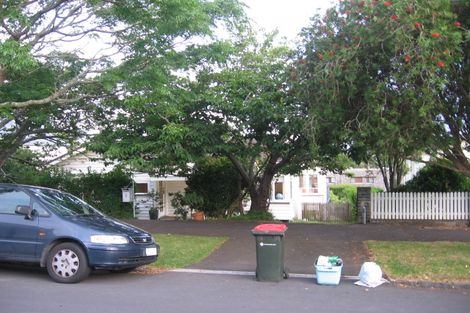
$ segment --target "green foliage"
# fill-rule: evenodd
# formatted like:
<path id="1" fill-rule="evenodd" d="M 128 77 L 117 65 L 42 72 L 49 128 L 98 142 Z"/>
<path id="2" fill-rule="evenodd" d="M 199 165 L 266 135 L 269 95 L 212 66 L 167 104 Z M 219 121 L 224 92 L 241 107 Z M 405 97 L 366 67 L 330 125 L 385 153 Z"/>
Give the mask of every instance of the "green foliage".
<path id="1" fill-rule="evenodd" d="M 260 212 L 262 211 L 250 211 L 246 214 L 237 215 L 229 217 L 230 220 L 251 221 L 273 221 L 274 219 L 273 215 L 268 211 Z"/>
<path id="2" fill-rule="evenodd" d="M 330 193 L 330 201 L 340 203 L 348 203 L 354 212 L 357 212 L 357 186 L 351 185 L 329 185 Z M 382 192 L 382 188 L 372 187 L 371 192 Z"/>
<path id="3" fill-rule="evenodd" d="M 8 39 L 4 41 L 0 41 L 0 68 L 4 68 L 6 70 L 14 72 L 28 71 L 36 64 L 35 60 L 31 57 L 30 50 L 31 47 L 27 44 L 23 46 L 19 41 Z"/>
<path id="4" fill-rule="evenodd" d="M 203 200 L 195 193 L 190 194 L 178 192 L 173 195 L 172 201 L 171 199 L 171 204 L 175 209 L 174 213 L 178 216 L 183 220 L 186 220 L 191 209 L 195 210 L 200 207 Z"/>
<path id="5" fill-rule="evenodd" d="M 470 179 L 464 175 L 448 169 L 435 165 L 428 165 L 421 169 L 415 177 L 399 188 L 397 191 L 406 192 L 443 192 L 470 191 Z"/>
<path id="6" fill-rule="evenodd" d="M 121 218 L 132 218 L 132 207 L 130 203 L 123 203 L 121 200 L 121 188 L 131 185 L 130 174 L 118 167 L 109 173 L 97 174 L 99 173 L 90 173 L 82 175 L 76 175 L 54 168 L 47 168 L 42 162 L 38 161 L 32 153 L 28 150 L 20 150 L 14 158 L 8 160 L 2 168 L 0 179 L 1 182 L 15 183 L 33 185 L 54 188 L 66 191 L 82 199 L 103 212 L 114 217 Z"/>
<path id="7" fill-rule="evenodd" d="M 356 209 L 357 205 L 357 187 L 352 185 L 330 185 L 330 201 L 333 202 L 347 203 L 351 206 L 349 207 Z"/>
<path id="8" fill-rule="evenodd" d="M 421 0 L 408 1 L 399 0 L 390 2 L 370 1 L 340 1 L 337 7 L 328 10 L 323 17 L 313 17 L 311 26 L 305 29 L 304 42 L 296 72 L 300 76 L 299 83 L 305 90 L 304 99 L 309 104 L 311 119 L 316 122 L 316 136 L 321 147 L 320 151 L 328 157 L 344 151 L 357 162 L 372 159 L 389 175 L 385 179 L 387 190 L 392 190 L 398 186 L 405 170 L 404 161 L 423 151 L 436 143 L 431 133 L 442 139 L 442 132 L 448 131 L 450 122 L 445 126 L 442 118 L 458 112 L 467 112 L 464 105 L 459 109 L 442 100 L 453 98 L 455 104 L 468 97 L 468 76 L 453 76 L 462 69 L 464 54 L 462 49 L 466 28 L 456 25 L 457 16 L 453 13 L 450 1 L 444 0 L 431 1 Z M 463 88 L 465 95 L 454 97 L 442 96 L 449 90 L 458 91 L 453 85 L 466 78 L 467 86 Z M 467 127 L 461 127 L 453 133 L 458 134 Z M 454 124 L 460 125 L 460 116 Z"/>
<path id="9" fill-rule="evenodd" d="M 122 102 L 113 102 L 125 115 L 102 120 L 106 125 L 93 144 L 94 150 L 129 163 L 140 170 L 172 173 L 208 155 L 227 157 L 236 169 L 251 197 L 253 210 L 267 210 L 270 184 L 274 175 L 281 173 L 295 173 L 310 166 L 314 156 L 305 132 L 306 108 L 297 102 L 290 84 L 289 65 L 292 52 L 287 46 L 277 47 L 273 45 L 273 38 L 269 37 L 259 44 L 253 35 L 239 38 L 237 42 L 230 45 L 226 42 L 214 46 L 218 49 L 210 51 L 202 49 L 188 51 L 190 59 L 201 61 L 193 66 L 197 73 L 196 80 L 176 78 L 169 73 L 156 74 L 153 70 L 148 78 L 138 82 L 136 93 Z M 162 84 L 169 88 L 160 89 L 152 86 Z M 204 209 L 219 215 L 206 204 Z M 222 210 L 225 204 L 216 209 Z"/>
<path id="10" fill-rule="evenodd" d="M 116 218 L 132 218 L 132 207 L 130 203 L 124 203 L 121 201 L 122 193 L 121 188 L 128 186 L 132 183 L 129 173 L 125 172 L 122 168 L 117 167 L 113 171 L 106 173 L 90 173 L 83 175 L 72 176 L 71 178 L 62 180 L 59 185 L 60 189 L 64 190 L 79 197 L 101 211 Z"/>
<path id="11" fill-rule="evenodd" d="M 181 88 L 179 84 L 179 70 L 188 68 L 193 62 L 186 50 L 191 37 L 198 37 L 198 41 L 211 43 L 216 36 L 213 31 L 219 27 L 225 30 L 225 35 L 243 29 L 244 13 L 238 0 L 205 0 L 165 1 L 137 0 L 106 2 L 93 0 L 55 1 L 32 0 L 27 2 L 5 1 L 0 5 L 0 114 L 0 166 L 19 148 L 35 142 L 48 143 L 50 149 L 58 147 L 69 147 L 77 141 L 83 142 L 89 135 L 88 129 L 97 129 L 94 120 L 117 119 L 125 120 L 127 115 L 116 115 L 121 105 L 137 107 L 136 103 L 148 105 L 174 103 L 170 90 Z M 184 156 L 184 150 L 179 147 L 172 149 L 167 145 L 144 144 L 139 148 L 151 150 L 151 154 L 160 150 Z M 120 64 L 116 65 L 110 54 L 118 50 L 120 55 Z M 181 129 L 168 129 L 168 135 L 177 137 Z M 84 46 L 90 47 L 97 50 L 82 53 Z M 142 168 L 142 163 L 133 159 L 132 165 Z M 116 158 L 126 158 L 126 153 L 117 153 Z M 195 52 L 199 46 L 194 45 L 187 49 Z M 118 133 L 129 129 L 111 128 Z M 167 120 L 163 111 L 161 120 Z M 123 144 L 129 145 L 129 141 L 123 140 Z M 92 47 L 98 42 L 98 47 Z"/>
<path id="12" fill-rule="evenodd" d="M 227 215 L 231 208 L 240 196 L 241 191 L 240 186 L 240 177 L 230 161 L 225 158 L 207 157 L 198 161 L 194 166 L 187 178 L 187 187 L 184 195 L 176 194 L 174 198 L 178 213 L 182 214 L 184 219 L 187 212 L 186 207 L 196 211 L 203 211 L 207 217 L 222 217 Z"/>
<path id="13" fill-rule="evenodd" d="M 0 177 L 0 182 L 10 183 L 14 183 L 34 185 L 49 187 L 56 187 L 59 183 L 57 177 L 61 176 L 65 177 L 68 176 L 64 173 L 60 173 L 55 169 L 45 169 L 46 165 L 33 153 L 27 149 L 21 149 L 16 152 L 14 156 L 7 161 L 1 168 Z"/>

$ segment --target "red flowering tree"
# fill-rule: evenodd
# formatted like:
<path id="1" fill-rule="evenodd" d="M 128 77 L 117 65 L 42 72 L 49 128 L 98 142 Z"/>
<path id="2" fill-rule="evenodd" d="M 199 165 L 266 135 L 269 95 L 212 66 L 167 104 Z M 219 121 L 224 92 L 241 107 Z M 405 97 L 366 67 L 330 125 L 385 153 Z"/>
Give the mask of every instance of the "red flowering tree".
<path id="1" fill-rule="evenodd" d="M 439 0 L 431 1 L 422 0 L 370 1 L 340 1 L 338 6 L 327 11 L 325 15 L 314 17 L 310 26 L 303 33 L 304 43 L 301 54 L 307 62 L 299 68 L 305 98 L 317 123 L 317 137 L 324 146 L 323 152 L 333 154 L 344 151 L 359 161 L 375 161 L 382 171 L 387 189 L 392 190 L 398 186 L 405 171 L 404 161 L 427 152 L 447 161 L 447 165 L 456 168 L 470 176 L 470 165 L 466 159 L 464 169 L 453 157 L 453 153 L 463 155 L 461 141 L 470 143 L 469 114 L 469 40 L 468 26 L 459 16 L 468 16 L 469 4 L 464 2 Z"/>

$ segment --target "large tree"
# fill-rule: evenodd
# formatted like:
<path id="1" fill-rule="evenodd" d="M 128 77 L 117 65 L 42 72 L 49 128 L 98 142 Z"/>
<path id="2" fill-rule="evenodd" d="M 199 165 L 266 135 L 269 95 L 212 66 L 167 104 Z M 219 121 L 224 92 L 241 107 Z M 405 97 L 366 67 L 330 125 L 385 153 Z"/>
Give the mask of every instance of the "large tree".
<path id="1" fill-rule="evenodd" d="M 49 145 L 68 146 L 90 133 L 89 129 L 96 127 L 92 122 L 90 113 L 106 99 L 120 97 L 132 91 L 128 88 L 137 81 L 166 75 L 177 61 L 177 56 L 188 39 L 198 37 L 200 41 L 207 40 L 221 20 L 231 24 L 242 10 L 237 0 L 219 0 L 215 1 L 195 0 L 129 0 L 105 1 L 83 0 L 35 0 L 31 1 L 0 1 L 0 166 L 20 147 L 34 142 Z"/>
<path id="2" fill-rule="evenodd" d="M 461 142 L 461 136 L 457 139 L 445 117 L 447 107 L 453 117 L 458 112 L 468 110 L 468 50 L 468 36 L 468 32 L 453 12 L 450 2 L 445 0 L 427 1 L 354 1 L 341 1 L 337 7 L 329 9 L 323 17 L 317 16 L 312 19 L 312 25 L 304 30 L 304 44 L 301 54 L 305 59 L 305 65 L 300 69 L 301 83 L 305 88 L 305 97 L 317 126 L 317 135 L 325 147 L 324 152 L 334 154 L 345 150 L 357 161 L 374 160 L 382 171 L 387 189 L 392 190 L 398 186 L 405 170 L 404 160 L 415 158 L 434 145 L 434 152 L 443 151 L 442 137 L 451 137 Z M 466 129 L 459 116 L 459 132 Z M 457 92 L 452 95 L 438 96 L 451 90 Z M 450 88 L 457 83 L 458 88 Z"/>
<path id="3" fill-rule="evenodd" d="M 225 156 L 231 161 L 240 175 L 250 195 L 252 211 L 264 211 L 268 209 L 272 177 L 280 173 L 295 173 L 311 165 L 313 155 L 304 128 L 307 111 L 294 97 L 295 91 L 290 83 L 292 62 L 290 58 L 292 52 L 286 47 L 273 47 L 271 38 L 260 44 L 249 35 L 234 45 L 220 44 L 212 50 L 212 57 L 205 57 L 194 69 L 198 74 L 184 82 L 175 83 L 173 90 L 170 94 L 158 94 L 152 102 L 134 98 L 121 110 L 127 110 L 113 119 L 107 119 L 113 123 L 100 136 L 95 148 L 112 156 L 124 159 L 147 170 L 159 169 L 165 172 L 184 167 L 187 163 L 208 155 Z"/>

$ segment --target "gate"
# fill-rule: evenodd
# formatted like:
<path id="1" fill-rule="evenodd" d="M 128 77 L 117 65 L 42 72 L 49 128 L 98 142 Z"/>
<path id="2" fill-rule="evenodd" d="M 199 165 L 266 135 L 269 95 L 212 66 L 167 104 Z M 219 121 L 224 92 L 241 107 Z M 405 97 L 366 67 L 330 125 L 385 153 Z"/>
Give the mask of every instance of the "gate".
<path id="1" fill-rule="evenodd" d="M 352 210 L 349 203 L 303 203 L 302 212 L 302 220 L 321 222 L 326 223 L 335 223 L 348 222 L 353 221 L 354 217 Z"/>

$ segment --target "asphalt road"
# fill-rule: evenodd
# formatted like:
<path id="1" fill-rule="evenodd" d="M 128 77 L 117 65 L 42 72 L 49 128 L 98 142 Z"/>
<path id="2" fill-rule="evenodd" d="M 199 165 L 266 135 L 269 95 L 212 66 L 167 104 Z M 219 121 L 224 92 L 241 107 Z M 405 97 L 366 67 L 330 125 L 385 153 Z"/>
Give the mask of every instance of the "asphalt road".
<path id="1" fill-rule="evenodd" d="M 312 279 L 292 278 L 276 283 L 258 282 L 251 276 L 242 276 L 180 273 L 169 272 L 156 275 L 95 273 L 86 280 L 78 284 L 66 285 L 52 282 L 45 271 L 40 269 L 16 268 L 0 265 L 0 312 L 5 313 L 94 313 L 145 312 L 180 313 L 236 313 L 251 312 L 255 313 L 324 312 L 332 313 L 363 312 L 424 312 L 467 313 L 470 309 L 470 296 L 467 290 L 440 290 L 401 288 L 385 285 L 372 289 L 357 286 L 351 281 L 341 281 L 340 286 L 319 286 Z"/>

